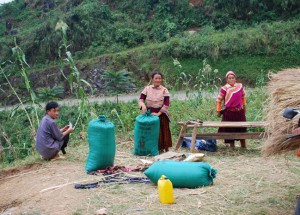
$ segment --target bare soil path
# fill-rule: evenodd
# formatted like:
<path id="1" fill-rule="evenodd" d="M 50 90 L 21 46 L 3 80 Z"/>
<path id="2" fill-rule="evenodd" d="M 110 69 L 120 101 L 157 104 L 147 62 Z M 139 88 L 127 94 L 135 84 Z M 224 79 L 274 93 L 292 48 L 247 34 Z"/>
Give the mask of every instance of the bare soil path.
<path id="1" fill-rule="evenodd" d="M 106 208 L 109 214 L 292 214 L 296 203 L 296 194 L 300 192 L 299 178 L 300 174 L 300 165 L 298 159 L 291 154 L 287 157 L 281 156 L 266 159 L 261 157 L 257 145 L 251 144 L 248 150 L 241 150 L 237 149 L 233 151 L 224 146 L 220 145 L 218 153 L 207 153 L 206 161 L 210 163 L 212 167 L 219 170 L 213 186 L 194 189 L 174 189 L 175 205 L 163 205 L 159 203 L 157 187 L 153 184 L 123 184 L 109 183 L 94 189 L 82 190 L 74 189 L 74 183 L 89 183 L 99 181 L 101 176 L 87 175 L 84 170 L 85 162 L 88 150 L 86 145 L 69 151 L 67 159 L 48 162 L 38 160 L 31 165 L 8 170 L 0 171 L 0 214 L 36 214 L 58 215 L 81 214 L 95 214 L 96 209 Z M 142 157 L 136 157 L 131 154 L 133 142 L 118 145 L 115 161 L 115 165 L 124 165 L 128 167 L 136 167 Z M 142 176 L 142 173 L 129 173 Z"/>
<path id="2" fill-rule="evenodd" d="M 107 96 L 103 97 L 97 96 L 90 96 L 89 98 L 89 102 L 91 103 L 98 102 L 96 103 L 112 102 L 116 102 L 117 100 L 117 96 Z M 121 102 L 127 102 L 135 100 L 138 100 L 139 96 L 139 93 L 136 93 L 132 94 L 123 94 L 118 96 L 118 101 Z M 61 105 L 69 106 L 72 106 L 80 104 L 81 100 L 77 99 L 65 99 L 57 102 Z M 179 91 L 177 92 L 171 93 L 172 100 L 173 99 L 183 100 L 188 99 L 185 92 L 181 91 Z M 14 108 L 16 106 L 12 106 L 2 107 L 0 105 L 0 111 L 10 110 Z"/>

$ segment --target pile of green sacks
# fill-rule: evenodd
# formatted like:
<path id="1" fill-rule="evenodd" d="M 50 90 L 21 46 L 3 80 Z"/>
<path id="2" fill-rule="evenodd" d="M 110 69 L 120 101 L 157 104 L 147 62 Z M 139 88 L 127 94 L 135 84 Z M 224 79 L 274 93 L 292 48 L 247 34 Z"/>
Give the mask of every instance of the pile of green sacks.
<path id="1" fill-rule="evenodd" d="M 216 176 L 217 170 L 212 168 L 207 162 L 184 162 L 168 160 L 164 160 L 156 162 L 149 167 L 144 173 L 152 182 L 156 184 L 161 176 L 164 175 L 171 180 L 173 187 L 182 188 L 194 188 L 211 185 L 213 184 L 213 180 Z M 107 120 L 104 115 L 100 115 L 98 119 L 95 119 L 90 122 L 88 128 L 89 155 L 86 164 L 86 171 L 93 171 L 106 168 L 114 165 L 115 152 L 116 150 L 115 137 L 114 124 Z M 136 120 L 134 135 L 134 154 L 141 155 L 157 155 L 158 153 L 159 117 L 150 115 L 150 111 L 137 117 Z"/>

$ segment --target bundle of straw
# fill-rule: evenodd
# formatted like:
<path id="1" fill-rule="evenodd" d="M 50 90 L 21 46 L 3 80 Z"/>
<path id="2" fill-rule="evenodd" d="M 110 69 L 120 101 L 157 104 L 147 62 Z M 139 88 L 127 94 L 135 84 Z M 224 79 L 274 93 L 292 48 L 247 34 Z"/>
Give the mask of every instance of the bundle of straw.
<path id="1" fill-rule="evenodd" d="M 262 150 L 263 155 L 268 156 L 282 153 L 286 152 L 300 148 L 300 137 L 293 138 L 291 139 L 287 139 L 286 136 L 291 135 L 293 130 L 298 126 L 298 122 L 299 116 L 294 117 L 291 121 L 283 117 L 283 110 L 288 107 L 300 109 L 300 68 L 296 69 L 287 69 L 280 72 L 276 74 L 270 74 L 270 78 L 271 80 L 268 85 L 268 89 L 270 97 L 269 105 L 267 108 L 267 113 L 266 120 L 269 124 L 266 133 L 268 136 L 268 138 L 264 144 Z"/>

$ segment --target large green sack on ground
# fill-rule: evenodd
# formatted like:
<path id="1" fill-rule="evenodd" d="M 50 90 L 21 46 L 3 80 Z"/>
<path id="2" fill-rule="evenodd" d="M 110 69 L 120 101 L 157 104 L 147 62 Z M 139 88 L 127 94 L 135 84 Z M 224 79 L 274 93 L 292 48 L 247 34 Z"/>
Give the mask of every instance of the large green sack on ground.
<path id="1" fill-rule="evenodd" d="M 159 132 L 160 128 L 160 121 L 158 116 L 151 115 L 150 111 L 149 110 L 144 114 L 142 114 L 136 117 L 134 133 L 134 147 L 133 154 L 138 155 L 150 155 L 155 156 L 159 154 L 158 149 Z"/>
<path id="2" fill-rule="evenodd" d="M 172 181 L 173 187 L 184 188 L 194 188 L 211 185 L 213 184 L 213 179 L 216 177 L 217 171 L 216 169 L 212 169 L 208 163 L 204 162 L 185 162 L 165 160 L 156 162 L 147 169 L 144 173 L 152 182 L 156 184 L 161 176 L 164 175 Z"/>
<path id="3" fill-rule="evenodd" d="M 89 123 L 88 130 L 89 155 L 87 160 L 85 169 L 88 171 L 93 171 L 106 168 L 109 166 L 113 166 L 114 164 L 115 151 L 116 151 L 115 137 L 114 124 L 106 119 L 104 115 L 100 115 L 98 119 L 94 119 Z"/>

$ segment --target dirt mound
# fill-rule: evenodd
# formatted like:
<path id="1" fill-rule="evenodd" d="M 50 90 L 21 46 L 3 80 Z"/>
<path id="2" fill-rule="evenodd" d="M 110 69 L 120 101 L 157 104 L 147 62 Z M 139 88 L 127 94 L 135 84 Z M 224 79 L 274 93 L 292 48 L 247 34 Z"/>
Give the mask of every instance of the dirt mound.
<path id="1" fill-rule="evenodd" d="M 42 164 L 43 163 L 32 163 L 34 164 L 29 164 L 21 167 L 9 169 L 10 170 L 5 170 L 0 172 L 0 181 L 10 178 L 16 175 L 17 174 L 26 174 L 26 172 L 27 172 L 38 169 Z"/>

